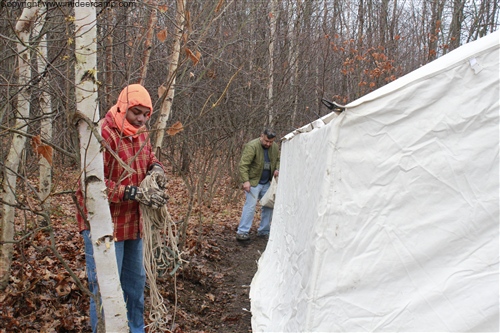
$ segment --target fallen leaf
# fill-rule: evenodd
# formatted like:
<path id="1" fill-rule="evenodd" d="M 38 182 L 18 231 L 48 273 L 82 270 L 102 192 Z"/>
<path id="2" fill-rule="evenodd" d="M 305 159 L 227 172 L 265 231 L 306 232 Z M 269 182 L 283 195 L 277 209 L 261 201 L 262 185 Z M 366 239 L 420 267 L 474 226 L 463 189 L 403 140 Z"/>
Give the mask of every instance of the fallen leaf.
<path id="1" fill-rule="evenodd" d="M 66 281 L 62 281 L 61 283 L 57 285 L 55 289 L 57 293 L 60 297 L 68 295 L 71 291 L 71 288 Z"/>

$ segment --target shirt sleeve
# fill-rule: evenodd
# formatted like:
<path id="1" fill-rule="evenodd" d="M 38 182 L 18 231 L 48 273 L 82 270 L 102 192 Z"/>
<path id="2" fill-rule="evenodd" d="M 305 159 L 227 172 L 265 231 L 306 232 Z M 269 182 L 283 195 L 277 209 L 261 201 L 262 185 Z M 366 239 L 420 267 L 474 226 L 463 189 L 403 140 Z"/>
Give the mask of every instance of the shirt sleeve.
<path id="1" fill-rule="evenodd" d="M 251 145 L 247 143 L 244 147 L 241 159 L 239 164 L 240 182 L 243 183 L 249 181 L 249 174 L 250 166 L 255 156 L 255 151 L 254 149 Z"/>
<path id="2" fill-rule="evenodd" d="M 105 182 L 108 192 L 108 201 L 117 203 L 122 202 L 126 186 L 122 183 L 118 183 L 113 179 L 119 179 L 124 169 L 116 159 L 109 151 L 108 148 L 113 150 L 116 154 L 120 155 L 117 148 L 124 149 L 126 145 L 123 139 L 121 139 L 109 131 L 103 129 L 102 134 L 103 139 L 108 143 L 109 147 L 103 150 L 104 174 Z"/>

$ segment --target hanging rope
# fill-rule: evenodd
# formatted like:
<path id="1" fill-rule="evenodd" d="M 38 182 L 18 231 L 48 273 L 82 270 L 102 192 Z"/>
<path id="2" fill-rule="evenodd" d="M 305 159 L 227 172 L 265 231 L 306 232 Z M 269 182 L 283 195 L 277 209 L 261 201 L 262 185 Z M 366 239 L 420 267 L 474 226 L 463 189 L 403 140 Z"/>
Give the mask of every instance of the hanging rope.
<path id="1" fill-rule="evenodd" d="M 163 276 L 168 272 L 173 277 L 182 262 L 181 255 L 177 247 L 178 241 L 176 236 L 177 234 L 175 225 L 169 213 L 166 205 L 158 209 L 156 209 L 140 204 L 144 225 L 143 232 L 144 264 L 147 278 L 149 283 L 150 293 L 151 309 L 149 314 L 150 324 L 148 324 L 149 332 L 170 332 L 167 325 L 170 320 L 174 321 L 175 316 L 169 316 L 167 308 L 157 287 L 156 279 Z M 154 177 L 148 176 L 140 183 L 140 188 L 159 188 Z"/>

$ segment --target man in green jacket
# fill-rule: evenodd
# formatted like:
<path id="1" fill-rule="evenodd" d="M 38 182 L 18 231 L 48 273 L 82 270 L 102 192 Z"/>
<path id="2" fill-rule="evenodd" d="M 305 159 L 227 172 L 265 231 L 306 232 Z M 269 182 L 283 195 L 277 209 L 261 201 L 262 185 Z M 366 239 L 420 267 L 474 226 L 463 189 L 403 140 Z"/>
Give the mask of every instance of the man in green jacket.
<path id="1" fill-rule="evenodd" d="M 275 132 L 268 128 L 263 131 L 260 137 L 252 140 L 245 144 L 239 165 L 240 180 L 243 188 L 246 194 L 246 200 L 243 209 L 237 233 L 236 239 L 240 241 L 246 241 L 250 239 L 249 234 L 256 208 L 257 203 L 265 194 L 269 188 L 273 176 L 278 178 L 279 172 L 279 168 L 280 154 L 278 145 L 274 142 L 276 137 Z M 267 237 L 270 231 L 270 223 L 272 218 L 273 208 L 262 207 L 260 226 L 259 225 L 257 236 Z"/>

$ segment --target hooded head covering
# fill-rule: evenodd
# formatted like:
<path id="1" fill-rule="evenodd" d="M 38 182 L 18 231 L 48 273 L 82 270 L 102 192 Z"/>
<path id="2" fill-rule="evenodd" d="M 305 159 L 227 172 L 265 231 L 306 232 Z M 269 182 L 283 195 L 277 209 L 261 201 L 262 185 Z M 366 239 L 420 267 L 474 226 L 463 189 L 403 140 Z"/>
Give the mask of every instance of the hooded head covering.
<path id="1" fill-rule="evenodd" d="M 131 84 L 124 88 L 119 95 L 117 103 L 109 110 L 117 126 L 125 136 L 136 136 L 145 130 L 145 126 L 138 128 L 131 125 L 126 118 L 126 113 L 128 109 L 138 105 L 146 107 L 150 109 L 149 117 L 152 112 L 152 103 L 151 98 L 147 90 L 141 84 Z"/>

